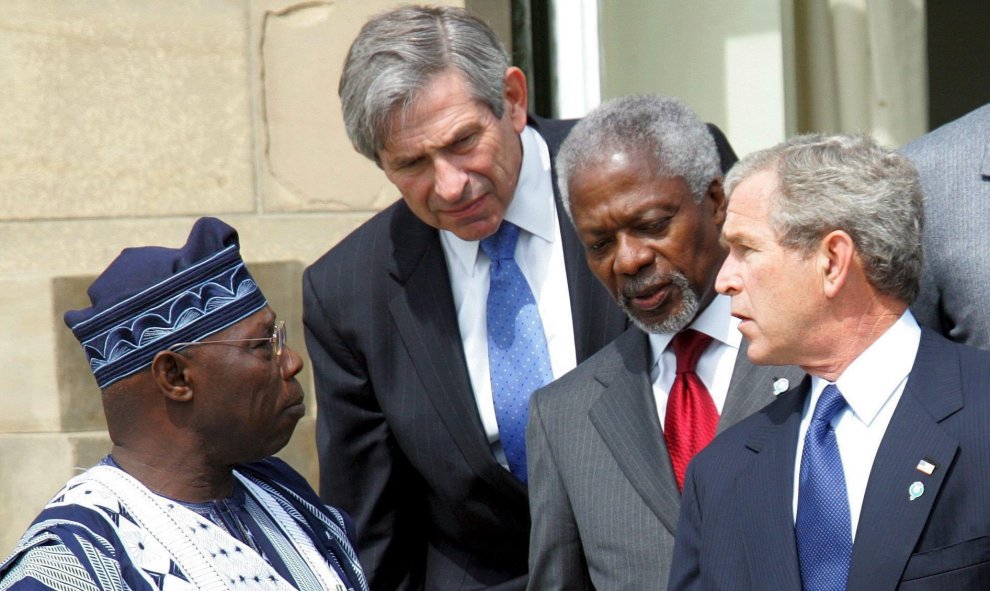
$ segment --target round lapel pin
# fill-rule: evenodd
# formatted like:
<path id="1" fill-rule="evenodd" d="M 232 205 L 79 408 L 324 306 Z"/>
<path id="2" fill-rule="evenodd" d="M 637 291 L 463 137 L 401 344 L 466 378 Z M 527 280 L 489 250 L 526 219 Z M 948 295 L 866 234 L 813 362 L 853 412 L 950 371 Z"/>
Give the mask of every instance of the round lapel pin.
<path id="1" fill-rule="evenodd" d="M 909 486 L 908 492 L 909 496 L 909 500 L 912 501 L 918 498 L 924 494 L 925 487 L 923 483 L 919 481 L 916 481 Z"/>

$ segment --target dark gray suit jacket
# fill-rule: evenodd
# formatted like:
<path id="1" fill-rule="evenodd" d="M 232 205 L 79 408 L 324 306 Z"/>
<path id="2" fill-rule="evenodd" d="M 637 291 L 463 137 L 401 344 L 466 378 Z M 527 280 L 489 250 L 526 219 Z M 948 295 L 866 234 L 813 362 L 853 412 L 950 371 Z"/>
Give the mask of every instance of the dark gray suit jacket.
<path id="1" fill-rule="evenodd" d="M 990 350 L 990 306 L 987 301 L 990 284 L 990 249 L 986 238 L 990 233 L 990 104 L 981 108 L 922 137 L 903 148 L 902 152 L 917 165 L 925 193 L 925 220 L 923 236 L 925 260 L 920 294 L 911 309 L 919 322 L 956 341 Z"/>
<path id="2" fill-rule="evenodd" d="M 869 477 L 852 554 L 847 590 L 852 591 L 990 589 L 990 353 L 948 341 L 924 328 L 917 357 L 900 400 L 883 437 Z M 688 469 L 670 584 L 670 590 L 754 590 L 781 591 L 801 589 L 793 520 L 793 474 L 800 421 L 811 379 L 719 437 L 697 457 Z M 911 501 L 907 490 L 915 481 L 924 483 L 924 494 Z M 937 466 L 930 476 L 915 469 L 922 458 Z"/>
<path id="3" fill-rule="evenodd" d="M 668 576 L 680 499 L 659 420 L 650 378 L 651 360 L 648 335 L 633 326 L 610 345 L 563 377 L 532 395 L 527 436 L 531 511 L 533 516 L 530 557 L 530 590 L 564 589 L 633 590 L 663 590 Z M 744 340 L 737 358 L 718 428 L 719 432 L 773 401 L 773 382 L 781 377 L 796 385 L 805 374 L 794 367 L 759 367 L 748 361 Z"/>

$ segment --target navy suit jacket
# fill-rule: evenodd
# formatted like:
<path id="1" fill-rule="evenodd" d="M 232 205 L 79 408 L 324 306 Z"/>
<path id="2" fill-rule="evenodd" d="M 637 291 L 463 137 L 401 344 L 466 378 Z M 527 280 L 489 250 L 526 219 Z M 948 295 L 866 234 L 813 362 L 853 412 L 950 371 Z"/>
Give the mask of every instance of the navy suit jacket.
<path id="1" fill-rule="evenodd" d="M 318 410 L 316 425 L 320 472 L 320 493 L 323 500 L 348 512 L 355 519 L 361 561 L 373 590 L 416 589 L 444 590 L 477 589 L 523 590 L 526 585 L 530 520 L 526 486 L 495 460 L 478 412 L 465 359 L 445 259 L 438 231 L 421 222 L 401 199 L 366 222 L 308 268 L 303 278 L 304 322 L 307 347 L 313 366 Z M 554 176 L 554 186 L 573 321 L 577 362 L 583 361 L 620 334 L 628 324 L 626 318 L 587 267 L 583 247 L 562 207 Z M 575 122 L 531 118 L 529 122 L 547 142 L 552 158 Z M 711 127 L 724 164 L 736 159 L 720 130 Z"/>
<path id="2" fill-rule="evenodd" d="M 923 329 L 919 350 L 904 391 L 883 438 L 869 477 L 853 549 L 847 587 L 848 591 L 990 589 L 990 353 L 950 342 L 929 329 Z M 799 387 L 723 434 L 698 455 L 688 470 L 669 585 L 671 590 L 801 590 L 792 511 L 794 465 L 799 424 L 810 385 L 809 377 Z M 907 490 L 915 481 L 924 484 L 924 494 L 912 501 Z M 916 468 L 922 458 L 937 466 L 930 476 Z"/>

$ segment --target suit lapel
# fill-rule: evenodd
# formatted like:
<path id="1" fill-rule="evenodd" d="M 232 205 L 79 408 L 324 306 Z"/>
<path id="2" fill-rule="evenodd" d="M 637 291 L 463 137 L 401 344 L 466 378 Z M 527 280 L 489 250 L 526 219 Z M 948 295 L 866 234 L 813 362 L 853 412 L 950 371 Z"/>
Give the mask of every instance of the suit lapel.
<path id="1" fill-rule="evenodd" d="M 782 394 L 780 400 L 763 411 L 766 423 L 751 434 L 745 446 L 756 455 L 736 483 L 739 507 L 738 514 L 745 522 L 747 534 L 744 538 L 745 549 L 752 572 L 752 580 L 760 582 L 760 588 L 773 589 L 800 589 L 801 585 L 794 532 L 793 509 L 793 487 L 794 465 L 799 427 L 805 400 L 810 391 L 811 380 L 807 376 L 798 386 Z"/>
<path id="2" fill-rule="evenodd" d="M 677 488 L 660 427 L 649 377 L 650 349 L 646 334 L 636 328 L 630 328 L 615 341 L 615 347 L 607 349 L 609 356 L 601 359 L 596 379 L 601 387 L 600 397 L 592 406 L 589 412 L 590 419 L 612 454 L 623 473 L 651 510 L 670 532 L 675 532 L 681 496 Z"/>
<path id="3" fill-rule="evenodd" d="M 958 443 L 937 424 L 963 407 L 962 386 L 957 355 L 926 330 L 923 334 L 918 354 L 901 398 L 884 435 L 871 471 L 865 495 L 851 562 L 848 589 L 878 590 L 895 588 L 912 553 L 928 521 L 928 517 L 958 450 Z M 907 490 L 915 482 L 923 483 L 924 493 L 912 501 Z M 929 476 L 915 468 L 923 458 L 937 467 Z M 883 547 L 884 551 L 878 555 L 875 549 Z"/>
<path id="4" fill-rule="evenodd" d="M 650 347 L 647 335 L 636 328 L 630 328 L 615 341 L 614 358 L 601 360 L 596 378 L 603 388 L 602 394 L 589 412 L 591 420 L 625 475 L 653 512 L 671 533 L 675 533 L 681 496 L 677 487 L 659 420 L 650 380 Z M 774 399 L 772 388 L 775 379 L 786 376 L 795 385 L 805 375 L 795 367 L 758 367 L 747 360 L 745 340 L 737 356 L 726 401 L 719 423 L 719 431 L 758 411 Z"/>
<path id="5" fill-rule="evenodd" d="M 477 474 L 507 494 L 525 495 L 525 486 L 497 463 L 490 449 L 477 408 L 463 351 L 445 259 L 437 232 L 414 217 L 403 205 L 393 218 L 392 233 L 394 249 L 392 276 L 399 286 L 389 304 L 389 310 L 416 374 L 422 382 L 423 388 L 461 452 Z"/>
<path id="6" fill-rule="evenodd" d="M 775 399 L 773 390 L 774 382 L 784 377 L 788 383 L 787 389 L 800 382 L 805 374 L 796 367 L 759 366 L 750 362 L 747 355 L 748 343 L 743 338 L 737 355 L 729 387 L 718 425 L 719 433 L 746 417 L 757 412 Z"/>

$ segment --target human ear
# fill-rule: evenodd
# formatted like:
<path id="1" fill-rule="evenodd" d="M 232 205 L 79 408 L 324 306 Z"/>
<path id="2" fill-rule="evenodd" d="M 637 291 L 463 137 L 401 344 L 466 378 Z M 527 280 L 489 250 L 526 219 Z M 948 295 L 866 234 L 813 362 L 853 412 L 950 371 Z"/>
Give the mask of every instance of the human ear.
<path id="1" fill-rule="evenodd" d="M 507 68 L 504 79 L 504 97 L 506 104 L 506 115 L 510 118 L 516 133 L 521 133 L 526 124 L 528 111 L 528 92 L 525 74 L 517 67 Z"/>
<path id="2" fill-rule="evenodd" d="M 826 297 L 831 298 L 837 296 L 848 280 L 856 253 L 854 240 L 845 231 L 835 230 L 826 235 L 822 240 L 817 256 L 822 279 L 823 290 Z"/>
<path id="3" fill-rule="evenodd" d="M 721 178 L 716 178 L 711 182 L 706 190 L 704 198 L 710 200 L 714 206 L 713 215 L 714 222 L 720 229 L 725 220 L 728 200 L 724 192 L 724 187 Z"/>
<path id="4" fill-rule="evenodd" d="M 158 353 L 152 361 L 151 370 L 153 379 L 162 393 L 165 397 L 178 402 L 185 402 L 191 400 L 193 396 L 193 389 L 189 379 L 190 361 L 185 356 L 178 352 L 165 350 Z"/>

